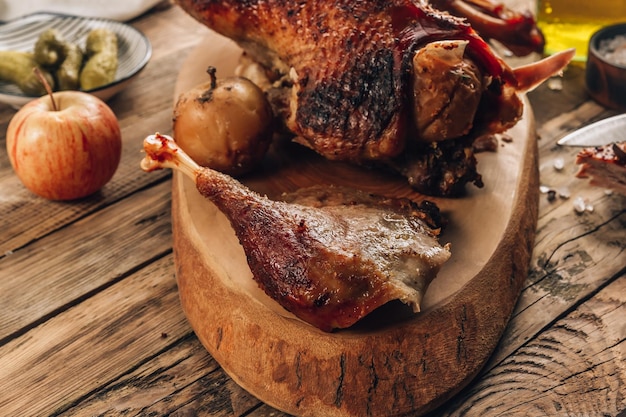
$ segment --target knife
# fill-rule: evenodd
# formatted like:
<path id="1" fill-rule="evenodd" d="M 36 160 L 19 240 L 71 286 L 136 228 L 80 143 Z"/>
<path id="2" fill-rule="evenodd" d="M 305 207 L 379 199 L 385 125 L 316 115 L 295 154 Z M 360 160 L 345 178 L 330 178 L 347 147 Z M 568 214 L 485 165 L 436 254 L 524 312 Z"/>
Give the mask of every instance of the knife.
<path id="1" fill-rule="evenodd" d="M 626 141 L 626 114 L 622 114 L 604 119 L 581 128 L 565 136 L 558 140 L 557 144 L 562 146 L 589 147 L 602 146 L 616 142 L 622 142 Z"/>

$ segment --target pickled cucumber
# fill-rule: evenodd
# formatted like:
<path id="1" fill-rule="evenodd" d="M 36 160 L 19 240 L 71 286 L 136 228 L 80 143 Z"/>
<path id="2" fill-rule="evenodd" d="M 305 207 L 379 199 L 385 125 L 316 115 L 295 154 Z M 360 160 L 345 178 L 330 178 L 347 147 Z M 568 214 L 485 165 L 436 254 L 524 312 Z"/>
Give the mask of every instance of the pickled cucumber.
<path id="1" fill-rule="evenodd" d="M 118 52 L 117 37 L 115 33 L 103 28 L 92 30 L 89 34 L 86 41 L 86 51 L 87 61 L 82 70 L 80 77 L 80 87 L 84 90 L 89 90 L 97 88 L 110 83 L 114 81 L 118 65 Z"/>
<path id="2" fill-rule="evenodd" d="M 65 47 L 65 58 L 56 72 L 59 90 L 78 90 L 80 87 L 80 74 L 83 61 L 83 53 L 80 47 L 74 44 L 68 43 Z"/>
<path id="3" fill-rule="evenodd" d="M 23 92 L 27 95 L 34 96 L 40 96 L 46 93 L 45 87 L 34 71 L 34 68 L 38 67 L 48 83 L 54 90 L 55 83 L 53 78 L 49 72 L 41 68 L 35 59 L 33 53 L 20 51 L 0 51 L 0 80 L 14 84 Z"/>
<path id="4" fill-rule="evenodd" d="M 35 44 L 34 50 L 35 60 L 41 65 L 55 72 L 59 90 L 77 90 L 80 86 L 79 78 L 83 62 L 83 53 L 81 48 L 77 45 L 65 40 L 59 32 L 51 28 L 41 33 Z"/>
<path id="5" fill-rule="evenodd" d="M 65 42 L 57 31 L 51 28 L 41 33 L 36 42 L 34 48 L 34 53 L 35 59 L 41 66 L 52 67 L 56 67 L 62 62 L 65 57 Z"/>

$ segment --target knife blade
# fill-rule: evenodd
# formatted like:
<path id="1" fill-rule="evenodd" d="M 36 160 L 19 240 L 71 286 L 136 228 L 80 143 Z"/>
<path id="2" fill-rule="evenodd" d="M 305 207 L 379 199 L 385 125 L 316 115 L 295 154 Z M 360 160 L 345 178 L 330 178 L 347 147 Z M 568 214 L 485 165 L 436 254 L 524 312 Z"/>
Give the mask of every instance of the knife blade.
<path id="1" fill-rule="evenodd" d="M 586 126 L 566 135 L 556 142 L 562 146 L 587 147 L 603 146 L 612 143 L 626 141 L 626 114 L 620 114 L 596 122 Z"/>

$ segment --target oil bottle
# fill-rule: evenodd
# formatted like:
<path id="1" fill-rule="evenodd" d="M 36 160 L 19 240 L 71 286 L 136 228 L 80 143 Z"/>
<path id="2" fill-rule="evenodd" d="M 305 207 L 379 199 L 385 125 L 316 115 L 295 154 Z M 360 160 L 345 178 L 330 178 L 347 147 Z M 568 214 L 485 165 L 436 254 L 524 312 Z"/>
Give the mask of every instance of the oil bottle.
<path id="1" fill-rule="evenodd" d="M 594 32 L 600 28 L 607 25 L 620 22 L 626 22 L 626 0 L 598 0 L 594 1 L 584 0 L 537 0 L 537 24 L 544 34 L 546 41 L 545 53 L 550 54 L 573 47 L 576 47 L 576 56 L 573 60 L 584 64 L 586 58 L 589 39 Z"/>

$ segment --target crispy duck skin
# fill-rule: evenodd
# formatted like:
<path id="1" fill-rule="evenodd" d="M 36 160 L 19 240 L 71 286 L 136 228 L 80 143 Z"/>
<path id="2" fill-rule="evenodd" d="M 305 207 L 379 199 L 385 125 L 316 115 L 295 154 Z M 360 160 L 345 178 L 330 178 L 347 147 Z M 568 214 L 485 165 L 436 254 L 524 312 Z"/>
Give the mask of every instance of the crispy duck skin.
<path id="1" fill-rule="evenodd" d="M 501 82 L 493 82 L 494 113 L 507 112 L 507 117 L 493 117 L 493 122 L 510 126 L 521 114 L 521 103 L 513 93 L 504 100 L 499 99 L 504 83 L 514 83 L 513 72 L 493 55 L 467 23 L 448 15 L 440 13 L 426 5 L 419 6 L 408 1 L 354 1 L 286 2 L 274 0 L 241 1 L 177 0 L 184 9 L 209 27 L 239 43 L 252 59 L 289 76 L 293 86 L 286 116 L 288 128 L 327 158 L 358 161 L 371 159 L 376 160 L 398 156 L 404 149 L 412 111 L 408 95 L 413 56 L 417 49 L 430 42 L 449 39 L 469 41 L 468 53 L 477 55 L 475 59 L 483 64 L 483 70 Z M 438 68 L 428 68 L 422 78 L 429 78 L 435 72 Z"/>
<path id="2" fill-rule="evenodd" d="M 178 169 L 193 179 L 199 192 L 224 213 L 229 220 L 244 250 L 255 281 L 272 298 L 294 315 L 324 331 L 349 327 L 374 310 L 392 300 L 400 300 L 418 311 L 424 292 L 450 254 L 448 247 L 439 245 L 437 238 L 441 222 L 438 209 L 434 204 L 426 202 L 419 205 L 408 200 L 377 197 L 361 193 L 355 190 L 329 187 L 301 190 L 285 197 L 285 201 L 274 201 L 259 195 L 229 176 L 195 164 L 169 137 L 157 134 L 144 139 L 145 158 L 141 167 L 147 171 L 168 167 Z"/>
<path id="3" fill-rule="evenodd" d="M 501 132 L 511 127 L 522 117 L 523 105 L 517 93 L 533 86 L 562 69 L 571 58 L 571 54 L 554 56 L 524 71 L 513 70 L 498 58 L 465 20 L 434 9 L 425 1 L 397 0 L 346 0 L 289 2 L 274 0 L 177 0 L 178 4 L 193 17 L 219 33 L 236 41 L 251 59 L 280 77 L 281 82 L 271 87 L 268 96 L 279 98 L 273 101 L 274 109 L 298 142 L 309 147 L 329 159 L 367 165 L 384 165 L 403 174 L 422 171 L 413 169 L 414 164 L 449 171 L 434 173 L 427 180 L 410 181 L 420 192 L 444 195 L 458 192 L 469 181 L 481 184 L 471 146 L 471 138 Z M 453 152 L 443 152 L 431 142 L 458 141 Z M 460 156 L 461 160 L 447 160 L 442 163 L 424 163 L 435 157 L 440 158 Z"/>

